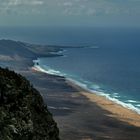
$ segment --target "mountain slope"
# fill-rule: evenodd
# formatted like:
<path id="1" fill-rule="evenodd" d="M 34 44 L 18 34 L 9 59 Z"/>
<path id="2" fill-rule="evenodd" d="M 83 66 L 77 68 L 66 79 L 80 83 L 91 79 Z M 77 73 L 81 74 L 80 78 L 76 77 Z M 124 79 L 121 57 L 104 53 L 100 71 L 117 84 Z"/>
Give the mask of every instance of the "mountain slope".
<path id="1" fill-rule="evenodd" d="M 15 73 L 15 72 L 0 68 L 0 140 L 59 140 L 59 131 L 56 124 L 53 119 L 52 116 L 49 111 L 48 111 L 46 106 L 44 106 L 42 98 L 38 91 L 31 86 L 29 82 L 25 78 L 20 75 Z"/>
<path id="2" fill-rule="evenodd" d="M 59 46 L 54 46 L 40 45 L 36 45 L 22 42 L 18 41 L 8 40 L 2 39 L 4 40 L 0 40 L 0 54 L 10 56 L 14 57 L 13 56 L 17 55 L 23 58 L 33 58 L 37 56 L 39 57 L 40 56 L 52 56 L 59 55 L 59 54 L 56 53 L 58 52 L 62 50 Z M 53 55 L 52 52 L 57 52 Z"/>

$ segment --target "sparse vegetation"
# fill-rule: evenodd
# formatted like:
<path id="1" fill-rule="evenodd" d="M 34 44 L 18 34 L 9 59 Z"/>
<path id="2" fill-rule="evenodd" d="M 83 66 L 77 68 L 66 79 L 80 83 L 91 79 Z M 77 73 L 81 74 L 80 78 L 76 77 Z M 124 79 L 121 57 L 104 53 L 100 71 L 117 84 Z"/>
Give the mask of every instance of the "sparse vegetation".
<path id="1" fill-rule="evenodd" d="M 0 140 L 59 140 L 58 136 L 59 132 L 58 128 L 46 106 L 44 106 L 42 97 L 41 96 L 37 90 L 33 88 L 33 86 L 22 76 L 18 74 L 17 74 L 13 71 L 9 71 L 8 69 L 4 69 L 0 68 Z"/>

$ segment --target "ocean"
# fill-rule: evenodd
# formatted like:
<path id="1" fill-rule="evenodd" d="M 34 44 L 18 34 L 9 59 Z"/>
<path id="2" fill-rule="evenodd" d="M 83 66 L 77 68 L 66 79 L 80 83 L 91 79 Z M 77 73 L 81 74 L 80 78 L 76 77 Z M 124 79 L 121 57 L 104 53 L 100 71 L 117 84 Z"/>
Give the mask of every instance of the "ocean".
<path id="1" fill-rule="evenodd" d="M 59 28 L 56 27 L 54 28 L 4 28 L 0 29 L 1 38 L 13 39 L 27 42 L 40 44 L 63 45 L 64 52 L 61 52 L 65 55 L 61 57 L 45 58 L 38 58 L 38 60 L 40 67 L 49 73 L 64 76 L 74 81 L 78 84 L 94 93 L 98 94 L 107 98 L 139 113 L 140 115 L 140 29 L 132 28 L 90 28 L 92 27 L 85 28 L 75 27 L 68 28 L 64 27 Z M 65 46 L 76 46 L 72 48 L 65 48 Z M 77 46 L 83 46 L 79 48 Z"/>

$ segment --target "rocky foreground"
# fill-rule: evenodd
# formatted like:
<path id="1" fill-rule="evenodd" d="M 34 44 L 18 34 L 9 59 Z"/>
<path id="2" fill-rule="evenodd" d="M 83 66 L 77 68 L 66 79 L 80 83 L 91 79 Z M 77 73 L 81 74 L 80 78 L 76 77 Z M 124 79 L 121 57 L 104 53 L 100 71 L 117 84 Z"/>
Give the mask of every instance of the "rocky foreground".
<path id="1" fill-rule="evenodd" d="M 48 110 L 46 106 L 45 107 L 42 98 L 37 90 L 33 88 L 33 87 L 25 78 L 20 75 L 15 73 L 15 72 L 0 68 L 0 140 L 59 140 L 59 131 L 57 127 L 57 125 L 53 119 L 51 114 Z"/>

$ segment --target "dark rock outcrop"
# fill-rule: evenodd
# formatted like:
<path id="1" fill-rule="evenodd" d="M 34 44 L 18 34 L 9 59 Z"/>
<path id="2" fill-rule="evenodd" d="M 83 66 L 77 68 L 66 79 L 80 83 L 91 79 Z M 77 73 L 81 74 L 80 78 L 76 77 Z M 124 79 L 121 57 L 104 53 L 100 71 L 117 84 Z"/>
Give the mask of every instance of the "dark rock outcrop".
<path id="1" fill-rule="evenodd" d="M 59 140 L 59 131 L 56 124 L 53 119 L 52 116 L 49 111 L 48 111 L 46 106 L 44 106 L 42 97 L 36 89 L 34 89 L 26 79 L 20 75 L 15 73 L 15 72 L 0 68 L 0 140 Z"/>

